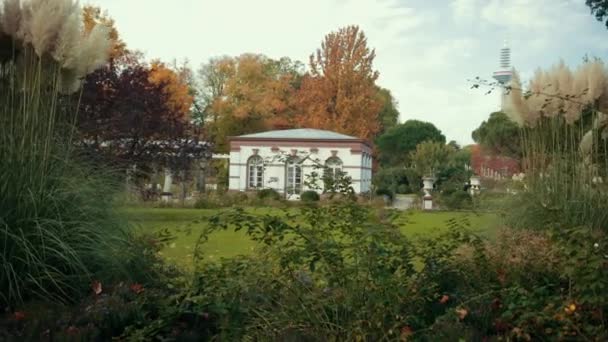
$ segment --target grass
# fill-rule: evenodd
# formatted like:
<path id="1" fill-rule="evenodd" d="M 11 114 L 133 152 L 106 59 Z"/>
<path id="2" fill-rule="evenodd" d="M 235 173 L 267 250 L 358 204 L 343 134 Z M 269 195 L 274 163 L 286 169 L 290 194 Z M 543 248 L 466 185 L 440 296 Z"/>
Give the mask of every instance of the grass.
<path id="1" fill-rule="evenodd" d="M 201 229 L 207 224 L 209 218 L 223 209 L 186 209 L 164 208 L 127 208 L 125 212 L 129 220 L 141 231 L 157 230 L 166 229 L 175 235 L 175 240 L 166 248 L 162 252 L 164 257 L 177 264 L 187 267 L 192 265 L 192 253 Z M 426 212 L 415 211 L 411 212 L 399 212 L 393 220 L 405 235 L 412 238 L 437 234 L 448 229 L 448 221 L 452 220 L 463 225 L 467 225 L 480 234 L 492 239 L 500 223 L 498 216 L 490 213 L 452 212 Z M 242 254 L 247 254 L 253 251 L 255 245 L 243 232 L 223 231 L 214 233 L 204 247 L 207 257 L 211 259 L 218 258 L 227 258 Z M 282 210 L 274 208 L 248 208 L 249 212 L 261 215 L 268 214 L 282 215 Z"/>

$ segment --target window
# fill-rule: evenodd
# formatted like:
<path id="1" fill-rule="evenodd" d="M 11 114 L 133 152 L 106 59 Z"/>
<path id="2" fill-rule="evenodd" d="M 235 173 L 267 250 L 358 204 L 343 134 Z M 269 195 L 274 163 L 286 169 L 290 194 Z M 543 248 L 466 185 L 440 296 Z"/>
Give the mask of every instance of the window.
<path id="1" fill-rule="evenodd" d="M 342 170 L 343 163 L 342 162 L 338 157 L 331 157 L 326 160 L 325 165 L 325 175 L 326 177 L 330 177 L 332 179 L 336 179 L 339 175 Z"/>
<path id="2" fill-rule="evenodd" d="M 247 165 L 248 169 L 248 188 L 253 189 L 263 188 L 263 181 L 264 163 L 263 159 L 259 156 L 256 155 L 249 158 Z"/>
<path id="3" fill-rule="evenodd" d="M 287 194 L 292 195 L 296 194 L 297 195 L 301 193 L 302 185 L 302 169 L 300 161 L 298 158 L 291 158 L 287 161 L 286 170 L 286 190 Z"/>

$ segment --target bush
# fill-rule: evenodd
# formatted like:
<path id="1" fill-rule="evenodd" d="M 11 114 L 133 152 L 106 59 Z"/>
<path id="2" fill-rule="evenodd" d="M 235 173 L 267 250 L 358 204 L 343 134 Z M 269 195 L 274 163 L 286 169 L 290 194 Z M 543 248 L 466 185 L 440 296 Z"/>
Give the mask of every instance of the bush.
<path id="1" fill-rule="evenodd" d="M 473 205 L 473 200 L 470 194 L 466 191 L 458 189 L 454 190 L 453 189 L 449 189 L 441 192 L 439 197 L 439 201 L 443 208 L 453 210 L 472 209 Z"/>
<path id="2" fill-rule="evenodd" d="M 412 193 L 411 188 L 408 186 L 410 185 L 402 184 L 398 186 L 397 189 L 396 193 L 401 194 L 407 194 Z"/>
<path id="3" fill-rule="evenodd" d="M 420 183 L 420 177 L 414 170 L 397 167 L 391 168 L 383 168 L 373 175 L 373 183 L 377 188 L 386 189 L 394 193 L 410 193 Z"/>
<path id="4" fill-rule="evenodd" d="M 393 192 L 385 188 L 380 188 L 376 190 L 376 195 L 379 196 L 386 196 L 392 203 L 394 196 Z"/>
<path id="5" fill-rule="evenodd" d="M 269 188 L 265 189 L 264 189 L 257 191 L 257 197 L 260 199 L 280 200 L 282 199 L 282 196 L 276 190 Z"/>
<path id="6" fill-rule="evenodd" d="M 305 191 L 300 195 L 300 199 L 303 201 L 308 202 L 315 202 L 320 200 L 320 198 L 319 194 L 315 191 Z"/>

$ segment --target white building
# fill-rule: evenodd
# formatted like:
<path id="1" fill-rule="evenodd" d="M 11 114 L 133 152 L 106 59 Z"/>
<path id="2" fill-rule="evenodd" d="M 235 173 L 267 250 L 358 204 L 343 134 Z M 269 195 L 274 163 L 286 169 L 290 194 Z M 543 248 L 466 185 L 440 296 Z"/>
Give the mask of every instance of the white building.
<path id="1" fill-rule="evenodd" d="M 372 174 L 372 149 L 369 143 L 362 139 L 329 131 L 313 129 L 292 129 L 271 131 L 261 133 L 244 135 L 230 138 L 229 190 L 245 191 L 271 188 L 285 195 L 287 199 L 298 199 L 300 194 L 304 191 L 310 190 L 305 184 L 313 172 L 321 173 L 325 170 L 334 173 L 340 170 L 352 178 L 352 186 L 356 193 L 362 193 L 370 190 Z M 324 186 L 320 181 L 319 186 Z"/>

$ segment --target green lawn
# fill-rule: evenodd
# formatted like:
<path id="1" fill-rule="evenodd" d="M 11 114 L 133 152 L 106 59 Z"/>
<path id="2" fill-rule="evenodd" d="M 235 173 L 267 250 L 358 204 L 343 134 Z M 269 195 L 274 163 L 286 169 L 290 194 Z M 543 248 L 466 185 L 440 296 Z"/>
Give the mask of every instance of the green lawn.
<path id="1" fill-rule="evenodd" d="M 130 208 L 124 209 L 130 221 L 137 226 L 140 231 L 166 229 L 175 234 L 176 240 L 162 252 L 168 260 L 187 267 L 191 265 L 193 249 L 199 236 L 199 232 L 206 225 L 209 218 L 220 210 L 211 209 Z M 426 212 L 414 211 L 412 212 L 402 212 L 397 215 L 393 222 L 399 226 L 404 234 L 409 237 L 426 236 L 437 234 L 448 229 L 447 221 L 453 220 L 469 227 L 483 235 L 492 238 L 500 222 L 497 216 L 493 214 L 480 214 L 465 212 Z M 204 247 L 205 254 L 209 259 L 236 256 L 235 255 L 251 253 L 255 245 L 243 232 L 223 231 L 214 233 Z M 282 210 L 274 208 L 249 208 L 248 211 L 252 213 L 281 215 Z"/>

